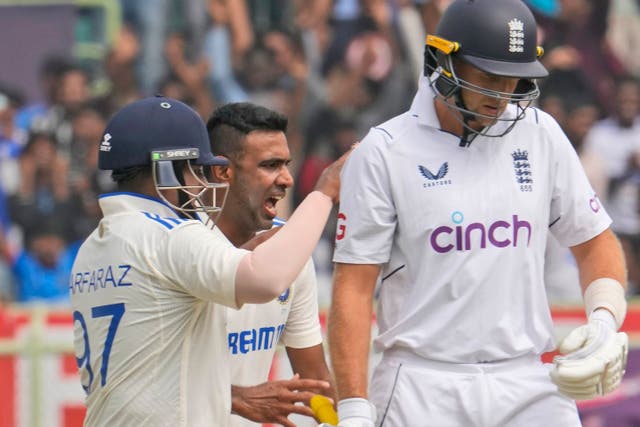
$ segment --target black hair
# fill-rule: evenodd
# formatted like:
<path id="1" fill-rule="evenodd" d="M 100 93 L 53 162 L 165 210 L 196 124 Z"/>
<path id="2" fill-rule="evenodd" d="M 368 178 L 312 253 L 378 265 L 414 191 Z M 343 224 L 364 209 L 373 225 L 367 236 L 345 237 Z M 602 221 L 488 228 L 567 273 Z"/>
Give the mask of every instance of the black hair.
<path id="1" fill-rule="evenodd" d="M 64 55 L 53 54 L 53 55 L 48 56 L 41 61 L 39 69 L 39 74 L 41 77 L 50 76 L 57 78 L 59 77 L 73 67 L 73 62 L 68 56 Z"/>
<path id="2" fill-rule="evenodd" d="M 212 151 L 214 155 L 219 155 L 236 159 L 242 155 L 243 149 L 241 142 L 242 138 L 253 131 L 280 131 L 286 133 L 288 121 L 286 116 L 270 109 L 246 102 L 226 104 L 216 109 L 207 122 L 207 128 Z"/>
<path id="3" fill-rule="evenodd" d="M 133 183 L 138 177 L 142 177 L 151 173 L 150 165 L 143 166 L 133 166 L 125 168 L 117 169 L 112 170 L 111 175 L 112 180 L 118 185 L 118 189 L 121 191 L 131 190 L 130 186 L 134 184 Z"/>

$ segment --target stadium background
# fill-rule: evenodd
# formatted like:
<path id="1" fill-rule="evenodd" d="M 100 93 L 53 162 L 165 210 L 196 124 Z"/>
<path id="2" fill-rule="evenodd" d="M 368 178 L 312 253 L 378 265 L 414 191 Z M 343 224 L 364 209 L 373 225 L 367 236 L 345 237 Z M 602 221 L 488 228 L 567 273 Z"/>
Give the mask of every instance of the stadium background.
<path id="1" fill-rule="evenodd" d="M 84 415 L 83 398 L 72 350 L 72 323 L 64 284 L 60 287 L 55 275 L 64 275 L 78 242 L 100 219 L 94 202 L 96 193 L 109 190 L 108 180 L 96 170 L 93 147 L 98 145 L 102 124 L 121 104 L 159 91 L 191 103 L 205 118 L 215 106 L 225 102 L 248 100 L 279 110 L 290 117 L 289 139 L 297 185 L 279 206 L 283 218 L 309 190 L 321 170 L 372 125 L 407 109 L 421 68 L 424 33 L 434 29 L 446 0 L 0 0 L 0 427 L 80 426 Z M 543 82 L 543 97 L 538 105 L 555 116 L 582 156 L 582 144 L 596 122 L 616 113 L 615 84 L 628 76 L 640 77 L 640 0 L 528 0 L 537 15 L 550 78 Z M 626 246 L 630 269 L 630 312 L 623 328 L 630 333 L 632 346 L 626 378 L 616 394 L 579 405 L 585 427 L 640 427 L 640 303 L 638 299 L 638 244 L 640 229 L 617 229 L 629 238 Z M 548 289 L 559 336 L 583 321 L 575 268 L 567 252 L 552 246 L 549 251 Z M 636 131 L 637 149 L 630 151 L 622 195 L 615 199 L 603 196 L 621 177 L 606 169 L 585 165 L 595 187 L 605 182 L 599 193 L 605 205 L 619 203 L 638 208 L 638 168 L 631 158 L 640 153 L 640 130 Z M 331 252 L 334 224 L 331 220 L 314 256 L 318 270 L 320 303 L 323 323 L 330 298 Z M 279 351 L 271 378 L 285 378 L 291 374 L 284 351 Z M 57 237 L 60 244 L 43 249 L 35 244 L 42 235 Z M 34 180 L 36 172 L 24 166 L 31 161 L 39 166 L 37 192 L 23 184 Z M 36 273 L 48 279 L 29 289 L 24 284 Z M 37 265 L 49 255 L 58 261 L 49 269 Z M 167 21 L 158 18 L 158 12 L 166 12 Z M 299 425 L 315 425 L 301 419 Z"/>

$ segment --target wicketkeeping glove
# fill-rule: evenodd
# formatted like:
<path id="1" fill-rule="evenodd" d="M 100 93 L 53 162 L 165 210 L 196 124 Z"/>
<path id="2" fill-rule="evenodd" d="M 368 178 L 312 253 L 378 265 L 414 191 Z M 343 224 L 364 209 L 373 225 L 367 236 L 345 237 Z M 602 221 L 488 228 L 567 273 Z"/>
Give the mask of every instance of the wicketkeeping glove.
<path id="1" fill-rule="evenodd" d="M 376 418 L 376 407 L 370 402 L 363 398 L 349 398 L 338 401 L 338 410 L 339 422 L 337 427 L 374 427 Z M 320 427 L 331 427 L 331 425 L 323 423 L 318 426 Z"/>
<path id="2" fill-rule="evenodd" d="M 593 312 L 589 317 L 588 324 L 576 328 L 560 343 L 559 350 L 562 355 L 554 357 L 554 365 L 550 373 L 552 381 L 556 384 L 560 392 L 576 400 L 584 400 L 607 394 L 617 388 L 624 374 L 627 360 L 628 346 L 628 336 L 625 332 L 616 333 L 616 323 L 614 318 L 608 310 L 600 309 Z"/>

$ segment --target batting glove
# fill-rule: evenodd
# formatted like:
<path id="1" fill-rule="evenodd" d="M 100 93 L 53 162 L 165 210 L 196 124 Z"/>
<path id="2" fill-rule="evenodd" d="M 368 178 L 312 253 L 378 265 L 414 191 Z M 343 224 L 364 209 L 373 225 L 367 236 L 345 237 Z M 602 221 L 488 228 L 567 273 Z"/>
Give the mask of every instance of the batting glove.
<path id="1" fill-rule="evenodd" d="M 584 400 L 607 394 L 617 388 L 624 374 L 627 360 L 628 348 L 628 336 L 624 332 L 616 333 L 616 322 L 612 314 L 608 310 L 600 309 L 595 311 L 590 315 L 588 323 L 573 330 L 560 344 L 559 350 L 562 355 L 554 357 L 554 365 L 550 373 L 552 381 L 556 384 L 560 392 L 576 400 Z"/>
<path id="2" fill-rule="evenodd" d="M 338 401 L 338 410 L 339 422 L 337 427 L 374 427 L 376 419 L 376 407 L 370 402 L 363 398 L 349 398 Z M 319 425 L 319 427 L 331 427 L 331 425 L 329 424 L 324 423 Z"/>

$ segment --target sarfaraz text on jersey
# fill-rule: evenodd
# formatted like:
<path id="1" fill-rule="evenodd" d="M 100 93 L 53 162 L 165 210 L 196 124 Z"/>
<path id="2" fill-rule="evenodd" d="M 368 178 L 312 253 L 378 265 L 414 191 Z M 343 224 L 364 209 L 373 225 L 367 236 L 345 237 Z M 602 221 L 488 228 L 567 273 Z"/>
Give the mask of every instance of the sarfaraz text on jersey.
<path id="1" fill-rule="evenodd" d="M 115 287 L 121 287 L 132 286 L 132 283 L 127 281 L 127 275 L 131 269 L 130 265 L 110 265 L 90 271 L 78 272 L 71 274 L 69 288 L 74 295 L 77 292 L 81 293 L 86 292 L 95 292 L 108 286 Z"/>

